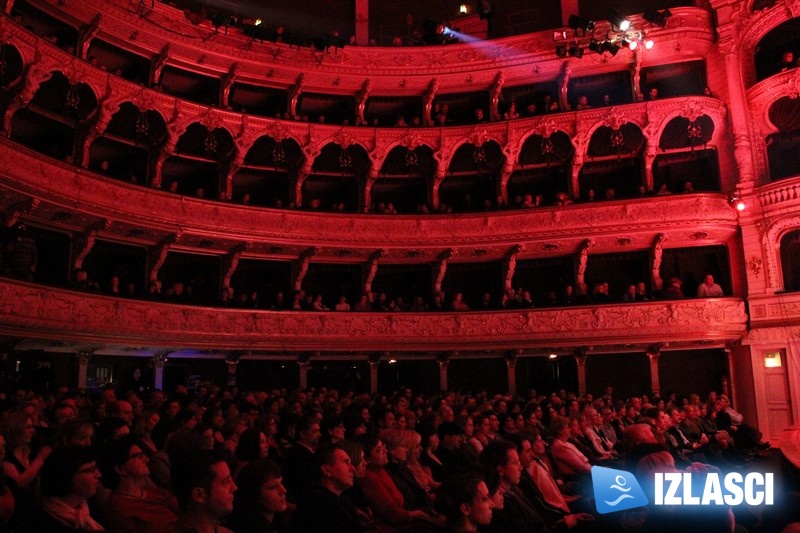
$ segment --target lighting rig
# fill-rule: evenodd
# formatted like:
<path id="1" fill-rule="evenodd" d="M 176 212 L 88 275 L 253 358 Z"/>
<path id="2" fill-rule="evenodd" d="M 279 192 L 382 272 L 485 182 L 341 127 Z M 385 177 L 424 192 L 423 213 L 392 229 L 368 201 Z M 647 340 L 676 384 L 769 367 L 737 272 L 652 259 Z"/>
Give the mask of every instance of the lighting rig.
<path id="1" fill-rule="evenodd" d="M 556 56 L 561 57 L 572 57 L 581 58 L 586 50 L 600 54 L 608 53 L 612 56 L 616 55 L 623 46 L 633 51 L 640 46 L 648 50 L 654 47 L 654 41 L 647 36 L 644 28 L 635 27 L 631 20 L 621 15 L 617 10 L 611 9 L 608 16 L 608 20 L 598 22 L 576 15 L 571 15 L 568 20 L 569 30 L 554 31 L 553 37 L 556 42 Z M 667 8 L 661 11 L 649 9 L 644 12 L 642 17 L 645 22 L 660 27 L 666 27 L 667 19 L 673 15 Z"/>

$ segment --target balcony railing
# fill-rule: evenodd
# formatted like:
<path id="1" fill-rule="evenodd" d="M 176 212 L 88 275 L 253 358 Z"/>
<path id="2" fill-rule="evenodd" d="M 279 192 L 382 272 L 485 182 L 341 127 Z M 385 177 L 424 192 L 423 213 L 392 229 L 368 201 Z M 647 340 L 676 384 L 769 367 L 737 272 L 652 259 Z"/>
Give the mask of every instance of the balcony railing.
<path id="1" fill-rule="evenodd" d="M 742 300 L 733 298 L 703 299 L 590 307 L 494 312 L 432 313 L 333 313 L 226 310 L 122 299 L 44 287 L 22 282 L 0 279 L 0 334 L 21 338 L 51 339 L 55 341 L 157 347 L 168 349 L 186 348 L 251 351 L 276 354 L 295 351 L 324 351 L 328 353 L 384 351 L 413 352 L 434 352 L 438 350 L 561 349 L 589 345 L 600 351 L 630 349 L 635 346 L 669 342 L 671 346 L 720 344 L 740 338 L 746 331 L 747 317 Z"/>

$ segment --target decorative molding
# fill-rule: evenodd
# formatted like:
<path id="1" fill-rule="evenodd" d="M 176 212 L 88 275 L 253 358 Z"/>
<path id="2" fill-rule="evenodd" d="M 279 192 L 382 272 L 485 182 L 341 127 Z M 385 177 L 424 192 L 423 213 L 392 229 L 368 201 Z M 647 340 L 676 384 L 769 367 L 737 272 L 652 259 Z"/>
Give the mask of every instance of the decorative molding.
<path id="1" fill-rule="evenodd" d="M 7 335 L 87 342 L 228 350 L 333 351 L 407 351 L 499 348 L 504 349 L 550 347 L 556 338 L 559 345 L 572 347 L 614 345 L 624 339 L 626 343 L 656 343 L 663 339 L 728 341 L 740 338 L 746 331 L 747 318 L 742 300 L 731 298 L 555 309 L 512 312 L 420 313 L 346 313 L 282 312 L 218 309 L 124 299 L 74 292 L 0 279 L 0 332 Z"/>
<path id="2" fill-rule="evenodd" d="M 598 243 L 592 253 L 618 250 L 617 238 L 621 233 L 641 243 L 661 232 L 669 235 L 671 246 L 697 244 L 684 234 L 700 217 L 709 242 L 726 243 L 737 235 L 737 218 L 723 194 L 701 194 L 661 197 L 615 202 L 599 202 L 588 208 L 579 204 L 520 211 L 407 217 L 393 217 L 389 226 L 384 216 L 359 215 L 344 217 L 334 214 L 289 210 L 257 209 L 229 203 L 180 196 L 118 181 L 47 158 L 0 138 L 0 189 L 13 195 L 5 206 L 0 197 L 0 210 L 29 197 L 39 200 L 38 207 L 21 218 L 35 220 L 38 213 L 70 206 L 74 213 L 95 220 L 102 218 L 115 221 L 107 235 L 123 240 L 131 240 L 127 233 L 131 227 L 157 229 L 160 236 L 151 245 L 166 234 L 195 235 L 221 242 L 220 254 L 226 254 L 235 243 L 249 241 L 255 245 L 338 248 L 345 247 L 363 251 L 366 256 L 379 248 L 390 252 L 422 248 L 479 247 L 490 251 L 487 259 L 503 257 L 510 246 L 524 243 L 527 251 L 543 250 L 543 244 L 556 244 L 562 249 L 574 249 L 589 236 Z M 49 212 L 42 216 L 42 223 L 49 225 Z M 667 211 L 671 214 L 667 223 L 662 215 Z"/>

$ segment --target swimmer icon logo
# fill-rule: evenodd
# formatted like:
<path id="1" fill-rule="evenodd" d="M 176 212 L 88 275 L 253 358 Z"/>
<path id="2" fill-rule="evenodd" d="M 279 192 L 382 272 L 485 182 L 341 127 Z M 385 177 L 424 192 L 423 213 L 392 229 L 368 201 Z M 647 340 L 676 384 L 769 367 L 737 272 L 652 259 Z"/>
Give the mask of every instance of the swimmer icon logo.
<path id="1" fill-rule="evenodd" d="M 593 466 L 591 471 L 593 488 L 597 512 L 603 514 L 635 508 L 647 505 L 649 502 L 634 475 L 630 472 L 602 467 Z"/>

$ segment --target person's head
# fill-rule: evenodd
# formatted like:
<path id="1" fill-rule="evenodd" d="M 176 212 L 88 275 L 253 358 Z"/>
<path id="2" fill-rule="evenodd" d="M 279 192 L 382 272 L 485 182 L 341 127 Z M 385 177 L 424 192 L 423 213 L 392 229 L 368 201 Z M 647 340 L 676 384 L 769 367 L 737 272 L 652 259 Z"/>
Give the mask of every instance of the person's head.
<path id="1" fill-rule="evenodd" d="M 263 459 L 267 457 L 269 446 L 266 435 L 262 431 L 254 429 L 246 429 L 241 433 L 235 453 L 236 459 L 240 461 L 254 461 L 258 459 Z"/>
<path id="2" fill-rule="evenodd" d="M 282 482 L 282 475 L 280 467 L 274 462 L 268 459 L 260 459 L 249 463 L 242 468 L 237 477 L 238 489 L 234 497 L 234 513 L 240 514 L 245 517 L 257 514 L 270 516 L 287 510 L 286 490 Z"/>
<path id="3" fill-rule="evenodd" d="M 228 515 L 232 511 L 234 494 L 237 489 L 229 468 L 223 457 L 206 450 L 198 449 L 184 450 L 185 453 L 170 453 L 171 471 L 171 478 L 174 492 L 182 511 L 205 515 L 214 520 L 218 520 Z"/>
<path id="4" fill-rule="evenodd" d="M 379 437 L 373 434 L 365 434 L 358 439 L 361 444 L 363 449 L 366 462 L 368 466 L 381 468 L 388 463 L 388 452 L 384 443 Z"/>
<path id="5" fill-rule="evenodd" d="M 555 417 L 551 423 L 550 431 L 551 435 L 558 439 L 565 440 L 569 438 L 570 434 L 570 422 L 568 418 L 562 417 Z"/>
<path id="6" fill-rule="evenodd" d="M 119 439 L 110 442 L 104 446 L 102 455 L 101 468 L 104 485 L 113 490 L 119 486 L 123 478 L 135 480 L 146 480 L 150 473 L 148 464 L 149 460 L 137 438 L 132 435 L 127 435 Z"/>
<path id="7" fill-rule="evenodd" d="M 319 469 L 319 481 L 321 485 L 332 492 L 337 495 L 353 486 L 355 474 L 355 468 L 347 452 L 340 445 L 333 445 L 324 447 L 317 451 L 315 455 Z M 383 447 L 382 442 L 379 446 Z"/>
<path id="8" fill-rule="evenodd" d="M 523 468 L 517 451 L 515 445 L 505 441 L 495 441 L 488 444 L 481 453 L 480 458 L 480 462 L 489 469 L 497 472 L 503 482 L 509 485 L 516 485 L 519 483 L 521 474 Z"/>
<path id="9" fill-rule="evenodd" d="M 47 457 L 40 473 L 40 486 L 42 497 L 47 498 L 64 498 L 68 496 L 75 497 L 86 500 L 95 495 L 99 486 L 100 478 L 100 473 L 97 467 L 95 454 L 89 447 L 65 447 L 54 451 Z"/>
<path id="10" fill-rule="evenodd" d="M 507 440 L 515 446 L 521 464 L 524 469 L 533 461 L 535 455 L 532 446 L 531 441 L 528 436 L 524 437 L 519 434 L 507 435 Z"/>
<path id="11" fill-rule="evenodd" d="M 35 431 L 32 418 L 26 413 L 22 411 L 16 411 L 9 414 L 6 419 L 3 426 L 3 434 L 5 435 L 8 449 L 13 450 L 21 446 L 29 446 L 35 435 Z"/>
<path id="12" fill-rule="evenodd" d="M 305 445 L 314 448 L 319 442 L 321 433 L 319 421 L 316 416 L 309 414 L 304 415 L 298 420 L 295 428 L 297 439 Z"/>
<path id="13" fill-rule="evenodd" d="M 133 408 L 130 402 L 123 400 L 118 400 L 111 403 L 108 408 L 108 416 L 122 419 L 130 427 L 132 426 L 134 414 L 133 412 Z"/>
<path id="14" fill-rule="evenodd" d="M 447 479 L 437 493 L 437 508 L 441 510 L 445 516 L 447 526 L 451 530 L 474 529 L 480 526 L 486 526 L 491 522 L 493 505 L 487 485 L 479 474 L 472 472 L 466 472 L 457 474 Z"/>
<path id="15" fill-rule="evenodd" d="M 88 447 L 92 445 L 92 440 L 94 436 L 94 425 L 89 421 L 73 418 L 63 423 L 59 428 L 56 434 L 56 446 L 84 446 Z"/>
<path id="16" fill-rule="evenodd" d="M 359 442 L 352 440 L 348 440 L 338 444 L 348 455 L 354 468 L 354 474 L 356 478 L 362 478 L 366 473 L 366 463 L 362 446 Z"/>

